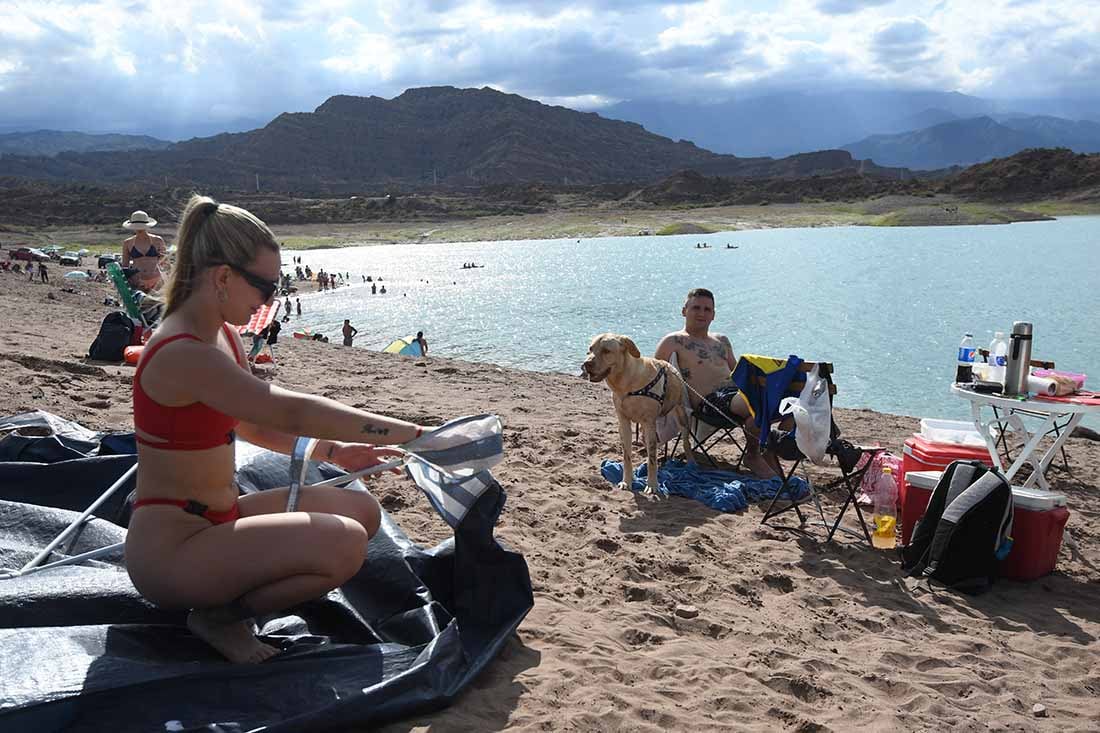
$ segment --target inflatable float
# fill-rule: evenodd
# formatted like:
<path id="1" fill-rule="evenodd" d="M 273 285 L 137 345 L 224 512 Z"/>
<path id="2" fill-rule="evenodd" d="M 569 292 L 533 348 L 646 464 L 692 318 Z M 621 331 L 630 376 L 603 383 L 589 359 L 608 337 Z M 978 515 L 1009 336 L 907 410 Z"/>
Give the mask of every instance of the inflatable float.
<path id="1" fill-rule="evenodd" d="M 126 364 L 135 365 L 138 363 L 144 348 L 144 344 L 140 345 L 132 345 L 124 347 L 123 352 L 124 360 Z"/>

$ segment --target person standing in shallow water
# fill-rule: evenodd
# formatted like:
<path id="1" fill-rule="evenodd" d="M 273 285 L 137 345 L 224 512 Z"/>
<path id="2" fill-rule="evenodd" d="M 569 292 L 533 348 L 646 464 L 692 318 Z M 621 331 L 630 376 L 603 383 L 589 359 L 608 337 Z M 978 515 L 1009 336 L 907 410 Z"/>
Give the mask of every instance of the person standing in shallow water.
<path id="1" fill-rule="evenodd" d="M 345 319 L 342 327 L 343 345 L 350 348 L 353 344 L 353 340 L 359 331 L 351 325 L 349 319 Z"/>
<path id="2" fill-rule="evenodd" d="M 419 425 L 359 410 L 330 399 L 284 389 L 251 375 L 237 328 L 275 298 L 282 257 L 269 227 L 245 210 L 194 195 L 181 216 L 176 264 L 167 282 L 165 317 L 144 350 L 133 379 L 134 421 L 138 447 L 137 496 L 125 543 L 126 568 L 135 587 L 147 600 L 163 608 L 189 610 L 188 629 L 233 662 L 261 662 L 279 651 L 257 639 L 250 619 L 321 597 L 353 576 L 366 561 L 369 538 L 379 529 L 380 508 L 369 492 L 314 488 L 302 493 L 298 512 L 286 512 L 287 488 L 241 496 L 235 480 L 235 437 L 277 452 L 290 453 L 298 434 L 320 438 L 313 455 L 353 471 L 373 466 L 400 452 L 373 444 L 401 444 L 425 432 Z"/>

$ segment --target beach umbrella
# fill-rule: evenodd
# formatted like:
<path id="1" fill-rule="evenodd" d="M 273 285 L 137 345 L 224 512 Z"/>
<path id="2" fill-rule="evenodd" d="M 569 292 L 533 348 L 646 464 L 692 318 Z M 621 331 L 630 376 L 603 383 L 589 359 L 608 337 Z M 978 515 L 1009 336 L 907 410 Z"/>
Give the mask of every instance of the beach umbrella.
<path id="1" fill-rule="evenodd" d="M 75 280 L 84 280 L 88 279 L 87 273 L 82 271 L 70 271 L 64 275 L 64 279 Z"/>
<path id="2" fill-rule="evenodd" d="M 411 335 L 403 338 L 398 338 L 394 340 L 381 351 L 384 353 L 392 353 L 409 356 L 422 356 L 422 351 L 420 343 L 415 337 Z"/>

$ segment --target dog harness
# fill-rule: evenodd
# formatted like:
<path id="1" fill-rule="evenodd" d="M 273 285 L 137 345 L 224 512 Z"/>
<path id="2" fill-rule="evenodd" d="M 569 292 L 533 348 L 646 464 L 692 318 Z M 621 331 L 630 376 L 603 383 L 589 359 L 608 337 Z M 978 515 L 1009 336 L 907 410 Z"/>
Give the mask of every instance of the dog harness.
<path id="1" fill-rule="evenodd" d="M 667 378 L 666 367 L 661 366 L 658 370 L 657 374 L 650 382 L 640 389 L 628 393 L 624 396 L 642 396 L 651 398 L 663 405 L 664 398 L 667 393 Z M 660 395 L 656 394 L 652 389 L 660 380 L 664 380 Z"/>

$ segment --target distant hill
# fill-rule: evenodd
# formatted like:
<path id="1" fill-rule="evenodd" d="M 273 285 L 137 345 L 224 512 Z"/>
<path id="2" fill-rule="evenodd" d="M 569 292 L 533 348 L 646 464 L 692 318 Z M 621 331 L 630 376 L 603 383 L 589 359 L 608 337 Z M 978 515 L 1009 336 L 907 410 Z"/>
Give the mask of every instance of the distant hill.
<path id="1" fill-rule="evenodd" d="M 159 150 L 171 146 L 170 142 L 142 135 L 108 134 L 89 134 L 78 132 L 47 130 L 40 130 L 31 132 L 19 132 L 0 134 L 0 155 L 54 156 L 62 152 L 82 152 L 148 150 Z"/>
<path id="2" fill-rule="evenodd" d="M 999 121 L 987 116 L 951 121 L 923 129 L 894 135 L 874 135 L 857 142 L 840 146 L 858 158 L 869 158 L 882 165 L 905 167 L 918 170 L 931 170 L 956 166 L 966 166 L 1012 155 L 1024 149 L 1065 147 L 1078 152 L 1100 152 L 1100 124 L 1086 121 L 1077 122 L 1050 117 L 1006 117 Z"/>
<path id="3" fill-rule="evenodd" d="M 954 92 L 902 91 L 852 91 L 817 93 L 784 93 L 710 104 L 687 104 L 657 100 L 639 100 L 620 103 L 600 111 L 611 118 L 636 122 L 657 133 L 675 139 L 687 139 L 708 150 L 745 156 L 785 156 L 801 152 L 837 148 L 848 142 L 874 134 L 893 134 L 921 128 L 958 118 L 994 113 L 998 108 L 992 102 Z"/>
<path id="4" fill-rule="evenodd" d="M 253 189 L 258 177 L 263 190 L 311 192 L 357 191 L 377 186 L 459 186 L 538 181 L 577 184 L 654 180 L 688 167 L 710 175 L 776 177 L 853 170 L 867 175 L 903 178 L 907 171 L 887 170 L 855 160 L 845 151 L 825 151 L 778 160 L 720 155 L 683 141 L 676 142 L 646 130 L 640 125 L 558 107 L 489 89 L 430 88 L 411 89 L 391 100 L 372 97 L 334 96 L 310 113 L 285 113 L 259 130 L 184 141 L 163 150 L 104 153 L 62 153 L 52 158 L 0 157 L 0 176 L 73 182 L 183 184 Z"/>
<path id="5" fill-rule="evenodd" d="M 695 171 L 682 171 L 631 193 L 626 200 L 644 201 L 658 206 L 693 205 L 735 205 L 777 203 L 795 203 L 805 201 L 847 201 L 886 195 L 922 195 L 932 190 L 933 183 L 912 178 L 900 179 L 877 178 L 859 174 L 858 170 L 850 169 L 823 175 L 759 179 L 718 177 L 706 177 Z"/>
<path id="6" fill-rule="evenodd" d="M 1022 151 L 1011 156 L 972 166 L 943 180 L 941 185 L 944 192 L 977 198 L 1033 200 L 1074 194 L 1080 197 L 1100 200 L 1100 154 L 1077 153 L 1064 149 L 1034 149 Z"/>
<path id="7" fill-rule="evenodd" d="M 903 132 L 923 129 L 929 127 L 960 119 L 959 115 L 940 109 L 926 109 L 915 115 L 899 119 L 897 123 Z"/>
<path id="8" fill-rule="evenodd" d="M 996 116 L 997 122 L 1012 129 L 1032 135 L 1043 141 L 1043 147 L 1064 147 L 1079 152 L 1100 152 L 1100 123 L 1087 120 L 1072 120 L 1049 116 Z"/>

